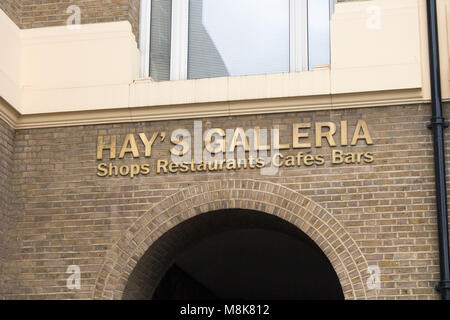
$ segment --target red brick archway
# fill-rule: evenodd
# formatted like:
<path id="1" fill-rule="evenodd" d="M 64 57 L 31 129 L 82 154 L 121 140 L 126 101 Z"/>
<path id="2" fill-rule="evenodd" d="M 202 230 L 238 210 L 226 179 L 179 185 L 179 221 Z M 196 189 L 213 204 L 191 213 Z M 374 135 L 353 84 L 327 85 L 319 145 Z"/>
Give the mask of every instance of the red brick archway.
<path id="1" fill-rule="evenodd" d="M 334 268 L 339 279 L 346 299 L 361 299 L 374 298 L 375 292 L 366 290 L 366 281 L 369 276 L 367 271 L 368 265 L 356 243 L 334 216 L 314 202 L 295 191 L 280 185 L 264 181 L 250 180 L 224 180 L 204 183 L 183 189 L 168 197 L 153 207 L 137 220 L 111 248 L 105 258 L 104 263 L 98 275 L 93 295 L 93 299 L 121 299 L 126 285 L 131 273 L 139 261 L 154 242 L 173 227 L 191 218 L 207 212 L 233 208 L 240 209 L 255 210 L 276 216 L 296 226 L 313 240 L 325 254 Z"/>

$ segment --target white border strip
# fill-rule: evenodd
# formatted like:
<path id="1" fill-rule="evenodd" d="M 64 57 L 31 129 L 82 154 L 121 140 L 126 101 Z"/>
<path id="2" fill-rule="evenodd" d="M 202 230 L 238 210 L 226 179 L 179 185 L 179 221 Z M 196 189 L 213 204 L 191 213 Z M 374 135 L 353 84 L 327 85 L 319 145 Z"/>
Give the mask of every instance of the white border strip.
<path id="1" fill-rule="evenodd" d="M 308 7 L 307 0 L 290 0 L 290 72 L 296 72 L 307 71 L 309 63 L 308 62 Z"/>
<path id="2" fill-rule="evenodd" d="M 149 77 L 150 61 L 150 54 L 151 18 L 151 10 L 152 0 L 141 0 L 140 7 L 140 20 L 139 43 L 139 47 L 141 54 L 141 58 L 140 75 L 143 79 Z"/>
<path id="3" fill-rule="evenodd" d="M 187 80 L 188 56 L 188 44 L 189 12 L 189 0 L 172 0 L 172 13 L 171 48 L 170 75 L 170 80 Z"/>

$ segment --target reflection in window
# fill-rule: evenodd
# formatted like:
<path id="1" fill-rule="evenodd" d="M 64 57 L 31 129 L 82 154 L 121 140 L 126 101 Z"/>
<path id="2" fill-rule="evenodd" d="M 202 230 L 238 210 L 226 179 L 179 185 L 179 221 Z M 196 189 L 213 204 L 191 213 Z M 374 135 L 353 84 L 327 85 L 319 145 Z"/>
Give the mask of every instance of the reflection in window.
<path id="1" fill-rule="evenodd" d="M 150 39 L 150 76 L 156 81 L 170 80 L 170 62 L 171 40 L 171 20 L 172 0 L 151 0 L 151 26 L 150 30 L 151 34 Z"/>
<path id="2" fill-rule="evenodd" d="M 309 69 L 311 70 L 316 66 L 326 65 L 330 63 L 330 34 L 329 30 L 330 22 L 330 0 L 308 0 L 308 36 L 309 58 Z"/>
<path id="3" fill-rule="evenodd" d="M 189 25 L 188 79 L 224 76 L 231 76 L 285 72 L 289 72 L 289 0 L 190 0 Z"/>
<path id="4" fill-rule="evenodd" d="M 144 77 L 149 75 L 156 81 L 195 79 L 217 77 L 304 71 L 311 70 L 315 67 L 330 64 L 330 14 L 337 0 L 141 0 L 141 15 L 151 19 L 141 19 L 141 49 L 146 58 L 142 64 Z"/>

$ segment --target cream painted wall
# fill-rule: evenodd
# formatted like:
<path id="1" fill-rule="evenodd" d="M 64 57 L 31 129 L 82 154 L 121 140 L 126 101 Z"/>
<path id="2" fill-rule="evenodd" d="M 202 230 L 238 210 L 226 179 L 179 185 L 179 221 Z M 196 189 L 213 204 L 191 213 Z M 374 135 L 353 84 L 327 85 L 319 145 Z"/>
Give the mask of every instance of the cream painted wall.
<path id="1" fill-rule="evenodd" d="M 22 95 L 22 109 L 27 113 L 53 112 L 124 107 L 128 106 L 129 85 L 139 76 L 139 63 L 140 56 L 129 21 L 118 22 L 82 25 L 77 29 L 70 29 L 64 26 L 22 30 L 21 36 L 23 52 L 21 63 L 21 76 L 23 88 Z"/>
<path id="2" fill-rule="evenodd" d="M 164 106 L 186 105 L 184 115 L 189 116 L 189 108 L 198 103 L 217 103 L 209 108 L 211 114 L 253 113 L 259 110 L 282 111 L 272 105 L 266 109 L 266 99 L 297 98 L 290 109 L 300 105 L 305 108 L 328 108 L 358 105 L 379 105 L 392 103 L 425 101 L 429 100 L 427 37 L 425 0 L 370 0 L 338 3 L 331 24 L 331 65 L 308 72 L 162 82 L 154 82 L 150 79 L 139 79 L 139 53 L 129 22 L 120 22 L 83 25 L 78 29 L 70 29 L 64 26 L 21 30 L 0 10 L 0 36 L 4 50 L 0 50 L 0 95 L 24 115 L 73 111 L 84 111 L 132 108 L 127 114 L 131 118 L 135 113 L 144 118 L 142 107 L 146 107 L 147 113 L 170 114 L 179 108 L 164 109 Z M 441 57 L 444 99 L 450 99 L 449 54 L 450 14 L 450 0 L 439 0 L 441 34 Z M 374 7 L 380 14 L 380 28 L 370 28 L 367 24 Z"/>
<path id="3" fill-rule="evenodd" d="M 438 20 L 439 26 L 438 26 L 440 34 L 439 33 L 440 56 L 442 84 L 442 89 L 443 95 L 446 99 L 450 99 L 450 0 L 442 0 L 438 2 L 438 8 L 439 16 Z"/>
<path id="4" fill-rule="evenodd" d="M 0 48 L 0 96 L 2 97 L 21 112 L 20 89 L 20 60 L 22 51 L 20 39 L 20 30 L 0 8 L 0 37 L 1 41 Z"/>
<path id="5" fill-rule="evenodd" d="M 422 88 L 421 53 L 421 34 L 419 8 L 419 0 L 378 0 L 376 1 L 348 2 L 337 5 L 331 24 L 331 66 L 332 92 L 338 94 L 359 91 L 376 91 L 398 89 Z"/>

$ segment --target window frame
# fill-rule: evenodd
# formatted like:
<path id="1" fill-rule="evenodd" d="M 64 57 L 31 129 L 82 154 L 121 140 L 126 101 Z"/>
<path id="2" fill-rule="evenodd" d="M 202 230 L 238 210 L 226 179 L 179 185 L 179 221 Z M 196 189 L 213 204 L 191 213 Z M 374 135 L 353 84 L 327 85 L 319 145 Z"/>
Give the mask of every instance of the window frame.
<path id="1" fill-rule="evenodd" d="M 151 0 L 141 0 L 140 5 L 140 21 L 139 30 L 139 48 L 141 53 L 140 62 L 141 60 L 140 69 L 140 74 L 142 78 L 148 78 L 150 71 L 150 41 L 151 13 Z"/>
<path id="2" fill-rule="evenodd" d="M 290 0 L 290 22 L 289 20 L 290 28 L 290 68 L 289 72 L 296 72 L 307 71 L 309 66 L 308 47 L 308 0 Z"/>
<path id="3" fill-rule="evenodd" d="M 189 0 L 172 0 L 171 33 L 170 79 L 171 80 L 188 80 L 188 52 L 189 30 Z M 294 72 L 309 71 L 308 25 L 308 0 L 289 0 L 289 62 L 289 72 Z M 140 19 L 140 31 L 139 44 L 141 52 L 141 77 L 146 78 L 150 77 L 150 58 L 151 14 L 152 0 L 141 0 Z M 330 18 L 334 11 L 334 7 L 338 0 L 329 0 L 330 6 Z"/>
<path id="4" fill-rule="evenodd" d="M 188 60 L 188 51 L 189 29 L 189 0 L 172 0 L 172 13 L 171 44 L 170 71 L 170 80 L 187 80 Z"/>

